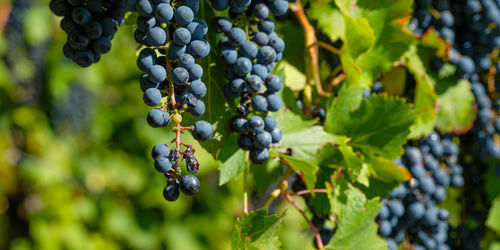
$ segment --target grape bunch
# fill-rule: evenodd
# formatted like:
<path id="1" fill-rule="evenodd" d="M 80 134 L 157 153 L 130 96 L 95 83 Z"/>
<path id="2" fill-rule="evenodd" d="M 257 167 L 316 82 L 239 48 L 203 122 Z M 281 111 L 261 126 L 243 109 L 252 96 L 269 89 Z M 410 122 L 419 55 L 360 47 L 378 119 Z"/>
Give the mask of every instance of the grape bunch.
<path id="1" fill-rule="evenodd" d="M 405 240 L 407 235 L 414 249 L 450 249 L 447 244 L 449 212 L 445 209 L 436 206 L 446 199 L 446 190 L 447 186 L 460 187 L 465 183 L 462 174 L 462 167 L 457 164 L 459 152 L 458 146 L 449 138 L 441 138 L 437 132 L 432 132 L 428 137 L 420 141 L 420 147 L 406 146 L 404 155 L 397 163 L 408 169 L 412 176 L 412 179 L 390 192 L 390 197 L 383 200 L 383 205 L 377 217 L 377 222 L 379 226 L 378 234 L 386 238 L 389 249 L 397 249 L 397 245 Z"/>
<path id="2" fill-rule="evenodd" d="M 205 104 L 201 99 L 207 94 L 207 87 L 201 80 L 204 71 L 199 61 L 210 53 L 210 44 L 202 38 L 208 33 L 208 26 L 205 21 L 194 17 L 199 9 L 199 0 L 190 1 L 146 0 L 126 0 L 125 7 L 130 11 L 138 12 L 137 27 L 134 33 L 135 40 L 143 47 L 138 54 L 137 63 L 138 68 L 144 72 L 140 79 L 140 86 L 143 93 L 143 99 L 146 105 L 154 107 L 147 115 L 147 122 L 152 128 L 165 127 L 172 122 L 176 125 L 171 129 L 176 132 L 176 138 L 171 142 L 176 144 L 169 150 L 170 144 L 159 144 L 154 147 L 152 155 L 156 170 L 164 174 L 168 180 L 164 192 L 164 196 L 167 201 L 176 201 L 179 195 L 179 188 L 185 195 L 194 195 L 199 191 L 200 181 L 193 175 L 186 175 L 182 177 L 179 161 L 185 161 L 186 169 L 193 174 L 197 173 L 200 164 L 194 155 L 195 150 L 191 146 L 181 142 L 180 135 L 186 130 L 191 130 L 193 137 L 199 141 L 205 141 L 211 138 L 213 134 L 212 125 L 206 121 L 200 120 L 188 127 L 181 126 L 182 118 L 182 113 L 188 112 L 192 115 L 197 117 L 205 114 Z M 180 146 L 185 146 L 185 151 L 181 152 Z"/>
<path id="3" fill-rule="evenodd" d="M 494 134 L 500 134 L 500 117 L 497 112 L 492 112 L 492 105 L 491 100 L 488 96 L 484 87 L 479 81 L 472 81 L 472 91 L 475 97 L 475 103 L 478 109 L 477 116 L 472 130 L 476 140 L 479 158 L 483 161 L 494 158 L 495 159 L 500 158 L 500 146 L 495 141 Z M 495 119 L 495 113 L 498 115 Z"/>
<path id="4" fill-rule="evenodd" d="M 430 28 L 434 29 L 453 46 L 449 53 L 449 61 L 457 67 L 458 76 L 469 79 L 476 73 L 487 72 L 494 63 L 492 60 L 491 55 L 494 49 L 500 47 L 500 3 L 490 0 L 469 0 L 449 1 L 445 0 L 433 1 L 417 1 L 415 15 L 409 27 L 417 34 L 422 34 Z M 431 9 L 435 9 L 437 14 L 432 14 Z"/>
<path id="5" fill-rule="evenodd" d="M 100 55 L 108 52 L 111 48 L 111 42 L 120 25 L 122 25 L 124 21 L 125 10 L 119 1 L 85 0 L 51 0 L 50 5 L 50 9 L 55 15 L 63 17 L 60 23 L 61 29 L 68 34 L 67 42 L 63 45 L 63 52 L 66 57 L 72 60 L 81 67 L 87 67 L 100 60 Z"/>
<path id="6" fill-rule="evenodd" d="M 493 158 L 500 158 L 500 146 L 494 141 L 494 134 L 500 132 L 500 118 L 496 117 L 492 109 L 492 101 L 484 87 L 485 75 L 489 74 L 494 68 L 500 68 L 498 57 L 493 56 L 494 49 L 500 47 L 500 2 L 491 0 L 469 0 L 449 1 L 445 0 L 427 1 L 416 1 L 415 16 L 410 27 L 417 33 L 424 33 L 428 28 L 433 28 L 452 45 L 446 60 L 457 67 L 456 76 L 470 81 L 478 110 L 472 133 L 476 140 L 478 158 L 482 161 Z M 440 70 L 444 62 L 436 57 L 431 64 L 435 70 Z M 431 9 L 436 10 L 438 14 L 432 14 Z M 499 77 L 498 70 L 495 77 Z"/>
<path id="7" fill-rule="evenodd" d="M 222 1 L 214 0 L 213 4 L 217 10 L 223 10 L 229 7 L 229 12 L 235 21 L 225 17 L 219 17 L 215 19 L 215 25 L 216 31 L 225 34 L 219 42 L 221 62 L 225 65 L 225 76 L 229 81 L 224 87 L 224 92 L 227 97 L 233 99 L 240 98 L 236 116 L 232 118 L 231 125 L 232 129 L 239 134 L 238 145 L 245 150 L 250 150 L 250 158 L 253 163 L 260 164 L 268 160 L 269 156 L 268 148 L 274 143 L 278 143 L 282 137 L 282 132 L 277 126 L 276 118 L 267 115 L 267 112 L 276 112 L 283 106 L 282 101 L 278 93 L 283 87 L 283 82 L 280 77 L 271 73 L 276 62 L 280 61 L 285 47 L 285 43 L 274 30 L 274 23 L 269 17 L 271 12 L 277 16 L 284 15 L 288 9 L 288 2 L 282 0 L 270 1 L 270 3 L 260 1 L 240 0 Z M 250 27 L 247 31 L 233 24 L 245 22 L 250 22 Z"/>

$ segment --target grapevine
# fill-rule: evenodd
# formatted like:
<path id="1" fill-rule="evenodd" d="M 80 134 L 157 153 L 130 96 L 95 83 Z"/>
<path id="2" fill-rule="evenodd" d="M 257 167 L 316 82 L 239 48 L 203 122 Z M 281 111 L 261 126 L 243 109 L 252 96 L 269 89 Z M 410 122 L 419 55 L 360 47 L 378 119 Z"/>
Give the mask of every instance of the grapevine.
<path id="1" fill-rule="evenodd" d="M 378 249 L 497 249 L 500 243 L 500 0 L 424 0 L 390 1 L 336 0 L 53 0 L 45 1 L 21 0 L 0 4 L 0 173 L 5 177 L 0 184 L 0 249 Z"/>

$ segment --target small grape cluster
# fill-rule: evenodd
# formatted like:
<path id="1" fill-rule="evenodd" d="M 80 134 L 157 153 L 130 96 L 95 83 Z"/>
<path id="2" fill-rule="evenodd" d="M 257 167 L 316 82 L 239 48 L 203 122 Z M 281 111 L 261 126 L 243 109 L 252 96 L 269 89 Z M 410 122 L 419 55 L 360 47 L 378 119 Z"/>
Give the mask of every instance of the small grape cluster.
<path id="1" fill-rule="evenodd" d="M 238 15 L 244 13 L 247 9 L 253 12 L 254 16 L 257 18 L 265 19 L 269 15 L 270 11 L 276 16 L 282 16 L 286 14 L 288 10 L 288 2 L 295 2 L 298 0 L 267 0 L 263 1 L 259 0 L 212 0 L 212 4 L 215 9 L 219 11 L 227 10 L 225 9 L 229 8 L 230 15 Z"/>
<path id="2" fill-rule="evenodd" d="M 315 104 L 311 106 L 311 110 L 310 110 L 312 118 L 319 118 L 322 123 L 325 120 L 326 116 L 326 110 L 322 107 L 319 105 L 318 105 Z M 304 106 L 303 102 L 304 96 L 304 92 L 302 91 L 300 91 L 298 96 L 296 100 L 296 104 L 298 109 L 300 110 L 304 110 Z"/>
<path id="3" fill-rule="evenodd" d="M 275 63 L 281 60 L 285 44 L 283 40 L 274 31 L 275 24 L 269 17 L 270 11 L 276 15 L 282 15 L 286 13 L 288 8 L 288 2 L 282 0 L 272 1 L 268 6 L 265 2 L 245 0 L 215 1 L 212 2 L 217 10 L 223 10 L 229 7 L 231 15 L 235 18 L 236 22 L 250 23 L 250 30 L 246 31 L 234 24 L 229 18 L 221 17 L 216 18 L 215 23 L 216 31 L 225 34 L 219 42 L 221 60 L 226 67 L 225 76 L 229 81 L 224 88 L 224 92 L 227 97 L 233 99 L 240 97 L 240 104 L 237 110 L 237 116 L 233 117 L 231 124 L 232 130 L 240 134 L 238 144 L 242 149 L 250 150 L 250 158 L 253 163 L 260 164 L 268 160 L 269 156 L 269 146 L 280 141 L 282 137 L 282 132 L 277 126 L 276 119 L 270 116 L 262 116 L 256 113 L 276 112 L 283 106 L 282 101 L 277 92 L 283 88 L 283 82 L 280 77 L 271 73 L 274 68 Z M 246 16 L 241 15 L 246 11 Z"/>
<path id="4" fill-rule="evenodd" d="M 500 116 L 494 117 L 495 113 L 492 110 L 492 104 L 490 99 L 486 93 L 484 86 L 479 81 L 472 81 L 472 91 L 475 97 L 475 102 L 478 109 L 476 120 L 474 123 L 473 131 L 478 145 L 480 159 L 485 160 L 496 158 L 496 159 L 500 158 L 500 146 L 495 142 L 494 135 L 495 133 L 500 134 Z M 498 109 L 496 113 L 498 114 Z"/>
<path id="5" fill-rule="evenodd" d="M 186 148 L 184 152 L 180 152 L 178 148 L 169 149 L 169 144 L 156 144 L 152 151 L 152 157 L 154 160 L 154 167 L 159 172 L 165 174 L 167 180 L 167 184 L 163 191 L 163 195 L 166 200 L 172 202 L 177 200 L 181 190 L 184 195 L 193 195 L 199 192 L 200 186 L 200 180 L 195 176 L 190 174 L 182 176 L 179 174 L 182 172 L 178 163 L 180 159 L 185 160 L 187 170 L 191 173 L 196 174 L 199 168 L 199 163 L 194 155 L 195 149 L 190 145 L 184 145 Z"/>
<path id="6" fill-rule="evenodd" d="M 200 185 L 199 180 L 193 175 L 187 175 L 181 177 L 181 169 L 179 165 L 179 160 L 184 160 L 188 171 L 193 174 L 197 173 L 200 164 L 194 155 L 195 150 L 191 146 L 181 142 L 180 135 L 186 130 L 190 130 L 194 138 L 199 141 L 205 141 L 213 137 L 213 127 L 209 122 L 202 120 L 195 122 L 193 126 L 185 127 L 181 126 L 182 118 L 182 113 L 187 112 L 194 116 L 202 116 L 205 112 L 205 104 L 201 99 L 207 94 L 207 87 L 201 80 L 203 73 L 203 67 L 195 61 L 207 56 L 210 51 L 210 45 L 202 38 L 208 33 L 208 26 L 205 21 L 194 17 L 199 9 L 199 0 L 190 1 L 148 0 L 126 0 L 125 7 L 130 11 L 138 12 L 137 27 L 134 33 L 135 40 L 143 47 L 138 54 L 137 63 L 138 68 L 144 72 L 140 79 L 140 84 L 145 104 L 154 108 L 147 114 L 147 121 L 150 126 L 155 128 L 168 126 L 171 122 L 177 124 L 171 129 L 176 132 L 176 137 L 171 143 L 175 143 L 175 148 L 169 149 L 169 144 L 159 144 L 154 147 L 152 155 L 156 170 L 164 174 L 168 180 L 164 192 L 164 196 L 167 201 L 176 201 L 179 195 L 179 188 L 185 195 L 193 195 L 198 192 Z M 182 144 L 187 149 L 183 152 L 179 149 Z"/>
<path id="7" fill-rule="evenodd" d="M 71 59 L 81 67 L 87 67 L 100 60 L 100 55 L 108 52 L 111 48 L 111 41 L 120 26 L 124 21 L 125 9 L 122 7 L 121 2 L 97 0 L 51 0 L 50 5 L 50 9 L 55 15 L 63 17 L 60 23 L 61 28 L 68 34 L 67 41 L 63 47 L 63 52 L 66 57 Z"/>
<path id="8" fill-rule="evenodd" d="M 458 146 L 449 138 L 441 138 L 437 132 L 432 132 L 428 137 L 420 141 L 420 147 L 407 146 L 402 159 L 398 161 L 398 165 L 403 165 L 412 174 L 412 179 L 390 192 L 390 199 L 383 199 L 383 205 L 377 217 L 379 227 L 378 234 L 386 238 L 389 249 L 397 249 L 397 245 L 403 241 L 407 235 L 415 249 L 450 249 L 446 243 L 448 235 L 448 221 L 449 214 L 447 210 L 438 208 L 437 205 L 446 199 L 446 190 L 447 186 L 460 187 L 465 183 L 462 174 L 462 167 L 457 164 L 457 159 L 459 152 Z"/>

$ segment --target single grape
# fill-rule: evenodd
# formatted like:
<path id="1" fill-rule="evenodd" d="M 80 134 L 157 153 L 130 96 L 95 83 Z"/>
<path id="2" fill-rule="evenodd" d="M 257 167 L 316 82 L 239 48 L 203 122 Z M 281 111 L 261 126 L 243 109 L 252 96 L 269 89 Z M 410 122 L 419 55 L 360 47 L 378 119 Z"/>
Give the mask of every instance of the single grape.
<path id="1" fill-rule="evenodd" d="M 168 157 L 170 153 L 170 149 L 164 144 L 158 144 L 154 146 L 152 150 L 152 158 L 155 159 L 161 156 L 169 158 Z"/>
<path id="2" fill-rule="evenodd" d="M 149 88 L 144 92 L 143 99 L 146 105 L 147 104 L 149 106 L 157 106 L 161 101 L 162 97 L 161 93 L 158 89 L 154 88 Z"/>
<path id="3" fill-rule="evenodd" d="M 179 191 L 179 185 L 180 184 L 174 183 L 166 186 L 163 191 L 163 195 L 165 199 L 166 200 L 172 202 L 177 200 L 179 196 L 180 192 Z"/>
<path id="4" fill-rule="evenodd" d="M 192 94 L 197 98 L 202 98 L 206 95 L 207 91 L 207 87 L 206 86 L 203 82 L 199 80 L 194 80 L 196 81 L 192 81 L 187 88 L 187 91 Z"/>
<path id="5" fill-rule="evenodd" d="M 193 195 L 199 192 L 200 186 L 200 182 L 198 178 L 196 176 L 192 175 L 186 175 L 184 176 L 183 176 L 181 181 L 180 184 L 180 189 L 184 195 Z"/>
<path id="6" fill-rule="evenodd" d="M 154 164 L 156 170 L 161 173 L 166 173 L 172 169 L 172 164 L 168 158 L 163 156 L 159 156 L 161 157 L 156 158 Z"/>
<path id="7" fill-rule="evenodd" d="M 168 22 L 173 18 L 174 14 L 174 12 L 170 4 L 166 3 L 161 3 L 157 5 L 155 10 L 154 11 L 154 15 L 156 19 L 160 22 L 164 22 L 164 23 Z"/>
<path id="8" fill-rule="evenodd" d="M 205 121 L 201 120 L 196 122 L 195 121 L 194 128 L 192 131 L 192 134 L 195 139 L 199 141 L 205 141 L 211 138 L 213 134 L 213 129 L 211 124 Z"/>
<path id="9" fill-rule="evenodd" d="M 174 44 L 175 43 L 180 46 L 187 45 L 191 40 L 191 34 L 189 30 L 185 28 L 181 27 L 175 30 L 172 37 L 173 37 Z"/>
<path id="10" fill-rule="evenodd" d="M 265 96 L 260 95 L 258 95 L 254 97 L 253 96 L 251 105 L 255 112 L 262 112 L 267 110 L 268 106 L 268 101 Z"/>
<path id="11" fill-rule="evenodd" d="M 264 130 L 265 125 L 264 121 L 261 117 L 254 115 L 248 119 L 247 127 L 248 131 L 252 132 L 253 133 L 263 132 Z"/>
<path id="12" fill-rule="evenodd" d="M 186 6 L 181 6 L 177 8 L 174 14 L 174 18 L 177 23 L 183 26 L 187 25 L 193 21 L 194 15 L 192 9 Z"/>
<path id="13" fill-rule="evenodd" d="M 261 164 L 265 162 L 269 159 L 269 152 L 267 148 L 261 149 L 256 148 L 252 148 L 250 151 L 250 158 L 253 163 L 257 164 Z"/>

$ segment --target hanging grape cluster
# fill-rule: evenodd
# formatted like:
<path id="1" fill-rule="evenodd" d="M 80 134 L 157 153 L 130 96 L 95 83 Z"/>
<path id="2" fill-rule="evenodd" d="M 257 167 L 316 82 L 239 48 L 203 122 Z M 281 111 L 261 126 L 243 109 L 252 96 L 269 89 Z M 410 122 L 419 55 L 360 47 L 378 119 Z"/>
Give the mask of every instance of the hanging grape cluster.
<path id="1" fill-rule="evenodd" d="M 202 116 L 205 112 L 205 104 L 201 99 L 207 94 L 207 87 L 201 80 L 204 71 L 199 61 L 210 53 L 210 45 L 202 38 L 208 33 L 208 26 L 205 21 L 194 17 L 199 9 L 199 1 L 168 1 L 132 0 L 125 3 L 127 10 L 138 12 L 137 27 L 134 33 L 135 40 L 142 46 L 137 59 L 137 67 L 145 73 L 141 76 L 140 84 L 145 104 L 154 108 L 147 114 L 147 121 L 150 126 L 155 128 L 167 126 L 174 122 L 173 130 L 176 134 L 176 138 L 170 143 L 159 144 L 154 147 L 152 153 L 155 169 L 167 177 L 167 184 L 164 190 L 164 196 L 167 201 L 175 201 L 179 196 L 179 190 L 186 195 L 194 195 L 199 191 L 200 185 L 198 178 L 193 175 L 181 175 L 180 161 L 185 161 L 187 171 L 193 174 L 198 173 L 199 163 L 194 155 L 195 150 L 191 145 L 185 144 L 180 140 L 180 135 L 186 130 L 191 130 L 193 137 L 200 141 L 205 141 L 211 138 L 214 130 L 209 122 L 201 120 L 188 127 L 181 126 L 183 112 L 188 112 L 194 116 Z M 180 151 L 182 146 L 186 147 L 184 151 Z"/>
<path id="2" fill-rule="evenodd" d="M 63 47 L 63 52 L 66 57 L 71 59 L 81 67 L 87 67 L 99 61 L 101 54 L 107 53 L 111 48 L 111 42 L 120 25 L 124 22 L 125 9 L 121 6 L 121 2 L 97 0 L 51 0 L 50 5 L 50 9 L 55 15 L 63 17 L 60 23 L 61 28 L 68 34 L 67 42 Z"/>
<path id="3" fill-rule="evenodd" d="M 472 131 L 475 135 L 477 143 L 475 143 L 479 148 L 478 153 L 483 160 L 500 157 L 500 147 L 494 140 L 494 135 L 500 131 L 500 118 L 493 111 L 493 102 L 484 86 L 488 84 L 486 78 L 489 73 L 497 72 L 500 67 L 499 57 L 493 53 L 496 48 L 500 47 L 500 2 L 491 0 L 467 0 L 453 1 L 441 0 L 439 1 L 417 1 L 415 16 L 410 26 L 415 32 L 420 34 L 432 28 L 452 45 L 445 62 L 449 62 L 457 67 L 456 73 L 458 77 L 468 80 L 472 83 L 472 90 L 476 98 L 475 102 L 478 108 L 477 117 Z M 432 65 L 436 70 L 440 70 L 444 62 L 437 58 L 433 60 Z M 437 15 L 431 10 L 436 10 Z"/>
<path id="4" fill-rule="evenodd" d="M 402 158 L 399 163 L 411 173 L 412 179 L 394 190 L 390 194 L 390 198 L 383 200 L 383 205 L 378 215 L 377 220 L 380 235 L 386 238 L 390 250 L 397 250 L 397 244 L 403 242 L 407 236 L 415 249 L 450 249 L 446 243 L 448 236 L 448 222 L 449 212 L 445 209 L 437 206 L 446 199 L 446 190 L 447 186 L 458 187 L 463 186 L 462 168 L 457 162 L 460 148 L 449 138 L 441 138 L 437 132 L 433 132 L 428 137 L 421 140 L 418 147 L 408 145 Z"/>
<path id="5" fill-rule="evenodd" d="M 228 8 L 233 20 L 221 16 L 215 20 L 216 31 L 224 34 L 219 43 L 220 54 L 221 60 L 226 67 L 225 72 L 226 77 L 229 81 L 224 87 L 224 92 L 227 97 L 233 99 L 240 98 L 236 116 L 232 120 L 231 128 L 239 134 L 238 144 L 242 149 L 249 150 L 251 161 L 257 164 L 264 163 L 269 157 L 268 149 L 271 144 L 280 142 L 283 133 L 277 126 L 277 122 L 274 117 L 267 115 L 267 112 L 277 112 L 282 106 L 282 101 L 278 93 L 283 87 L 283 82 L 280 77 L 271 73 L 274 68 L 275 63 L 280 61 L 285 47 L 285 43 L 274 30 L 275 25 L 269 14 L 273 13 L 276 17 L 284 15 L 288 9 L 288 1 L 281 0 L 265 2 L 261 1 L 240 0 L 222 1 L 216 0 L 212 3 L 217 10 L 224 10 Z M 248 22 L 250 28 L 246 30 L 238 26 Z"/>

